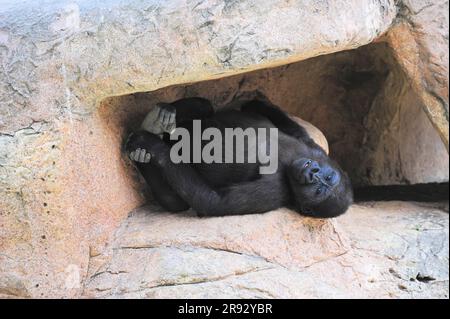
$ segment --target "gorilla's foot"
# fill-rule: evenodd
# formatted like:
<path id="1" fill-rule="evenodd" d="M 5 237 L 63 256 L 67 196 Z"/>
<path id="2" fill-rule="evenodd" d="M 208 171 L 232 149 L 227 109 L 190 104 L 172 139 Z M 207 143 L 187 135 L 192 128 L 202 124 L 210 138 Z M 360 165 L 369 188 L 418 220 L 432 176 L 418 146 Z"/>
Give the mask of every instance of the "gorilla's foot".
<path id="1" fill-rule="evenodd" d="M 151 154 L 146 151 L 145 149 L 138 148 L 134 151 L 131 151 L 129 155 L 130 159 L 136 162 L 143 163 L 149 163 L 151 159 Z"/>
<path id="2" fill-rule="evenodd" d="M 164 103 L 158 103 L 147 115 L 141 125 L 142 129 L 154 134 L 160 135 L 164 133 L 172 134 L 176 127 L 176 110 L 174 106 L 170 104 Z"/>
<path id="3" fill-rule="evenodd" d="M 159 145 L 164 143 L 158 136 L 147 131 L 140 131 L 138 132 L 134 132 L 129 135 L 125 144 L 125 150 L 131 160 L 140 163 L 149 163 L 153 156 L 152 156 L 155 146 Z"/>

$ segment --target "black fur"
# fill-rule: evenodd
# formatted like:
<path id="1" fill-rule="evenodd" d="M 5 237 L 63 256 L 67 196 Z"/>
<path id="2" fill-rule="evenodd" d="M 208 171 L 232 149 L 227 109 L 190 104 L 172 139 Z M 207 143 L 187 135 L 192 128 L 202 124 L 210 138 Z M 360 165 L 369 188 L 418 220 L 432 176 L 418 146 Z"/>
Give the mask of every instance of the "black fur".
<path id="1" fill-rule="evenodd" d="M 238 110 L 219 111 L 215 113 L 208 100 L 197 98 L 179 100 L 173 103 L 177 113 L 176 119 L 177 125 L 192 130 L 192 119 L 202 119 L 202 128 L 215 127 L 223 132 L 226 127 L 278 128 L 278 170 L 273 174 L 263 175 L 259 174 L 260 163 L 209 164 L 205 163 L 193 164 L 173 164 L 169 155 L 172 142 L 166 137 L 162 140 L 155 135 L 144 131 L 137 132 L 130 137 L 126 147 L 128 153 L 137 148 L 143 148 L 152 155 L 151 163 L 145 164 L 137 163 L 139 170 L 149 184 L 156 199 L 162 206 L 171 211 L 182 211 L 191 207 L 201 216 L 216 216 L 261 213 L 285 206 L 293 209 L 304 215 L 322 218 L 335 217 L 345 212 L 354 199 L 348 175 L 311 139 L 303 127 L 293 120 L 284 112 L 265 99 L 254 100 L 246 103 Z"/>

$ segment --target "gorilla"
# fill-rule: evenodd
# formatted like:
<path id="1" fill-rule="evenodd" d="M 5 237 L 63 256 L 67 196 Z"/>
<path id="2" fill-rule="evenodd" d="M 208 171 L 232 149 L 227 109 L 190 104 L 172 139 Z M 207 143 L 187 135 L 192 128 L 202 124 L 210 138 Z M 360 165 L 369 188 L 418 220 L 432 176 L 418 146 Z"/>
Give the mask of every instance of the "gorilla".
<path id="1" fill-rule="evenodd" d="M 259 97 L 242 103 L 239 109 L 228 109 L 215 112 L 210 102 L 202 98 L 186 98 L 170 103 L 159 103 L 148 113 L 139 130 L 130 134 L 125 145 L 125 150 L 130 159 L 135 162 L 140 172 L 150 187 L 154 197 L 159 204 L 171 212 L 178 212 L 192 208 L 200 216 L 218 216 L 262 213 L 282 207 L 287 207 L 303 215 L 319 218 L 331 218 L 343 214 L 353 202 L 353 191 L 348 175 L 310 138 L 305 129 L 278 107 L 274 105 L 266 98 Z M 261 174 L 259 168 L 263 165 L 262 161 L 238 163 L 214 163 L 202 161 L 195 163 L 174 163 L 170 156 L 171 147 L 180 140 L 169 138 L 175 128 L 182 127 L 192 133 L 194 120 L 200 120 L 202 132 L 208 128 L 216 128 L 223 133 L 226 128 L 253 128 L 278 129 L 278 151 L 277 155 L 278 167 L 273 174 Z M 265 145 L 257 145 L 267 149 L 271 142 L 269 138 Z M 249 149 L 244 149 L 246 154 L 253 151 Z"/>

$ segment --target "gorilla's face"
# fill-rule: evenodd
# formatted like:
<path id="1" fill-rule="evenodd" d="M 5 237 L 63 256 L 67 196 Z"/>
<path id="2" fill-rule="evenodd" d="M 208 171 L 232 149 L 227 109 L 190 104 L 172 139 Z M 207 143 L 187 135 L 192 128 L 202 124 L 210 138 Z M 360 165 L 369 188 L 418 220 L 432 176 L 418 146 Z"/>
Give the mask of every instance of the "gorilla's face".
<path id="1" fill-rule="evenodd" d="M 301 158 L 294 161 L 289 168 L 289 179 L 291 188 L 294 194 L 296 203 L 299 207 L 303 214 L 315 217 L 328 218 L 335 217 L 344 213 L 351 204 L 353 200 L 353 193 L 350 181 L 347 175 L 337 164 L 327 157 L 320 159 Z"/>

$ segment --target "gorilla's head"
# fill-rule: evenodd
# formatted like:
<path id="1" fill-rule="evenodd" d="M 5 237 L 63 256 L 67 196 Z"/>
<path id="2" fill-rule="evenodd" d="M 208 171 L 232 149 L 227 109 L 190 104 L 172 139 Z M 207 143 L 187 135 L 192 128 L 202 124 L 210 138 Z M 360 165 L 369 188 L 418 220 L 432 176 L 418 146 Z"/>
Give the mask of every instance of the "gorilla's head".
<path id="1" fill-rule="evenodd" d="M 293 161 L 288 170 L 290 185 L 296 201 L 296 205 L 304 215 L 322 218 L 331 218 L 344 214 L 353 201 L 353 192 L 349 177 L 339 166 L 339 165 L 327 156 L 322 156 L 316 159 L 302 158 Z"/>

